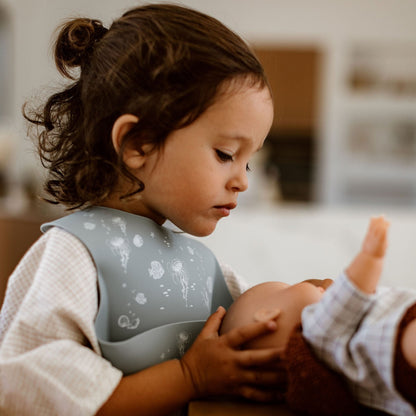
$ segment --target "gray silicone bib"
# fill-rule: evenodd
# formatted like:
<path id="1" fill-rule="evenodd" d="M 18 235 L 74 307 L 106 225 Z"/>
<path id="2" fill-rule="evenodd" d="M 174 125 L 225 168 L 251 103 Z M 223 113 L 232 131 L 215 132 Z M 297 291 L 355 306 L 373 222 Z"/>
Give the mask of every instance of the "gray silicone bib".
<path id="1" fill-rule="evenodd" d="M 114 366 L 129 374 L 172 358 L 180 358 L 198 335 L 209 315 L 221 305 L 228 308 L 232 300 L 217 260 L 210 250 L 198 241 L 159 225 L 147 218 L 104 207 L 93 207 L 70 215 L 41 226 L 43 232 L 56 225 L 78 237 L 88 249 L 97 267 L 100 301 L 95 326 L 102 353 Z"/>

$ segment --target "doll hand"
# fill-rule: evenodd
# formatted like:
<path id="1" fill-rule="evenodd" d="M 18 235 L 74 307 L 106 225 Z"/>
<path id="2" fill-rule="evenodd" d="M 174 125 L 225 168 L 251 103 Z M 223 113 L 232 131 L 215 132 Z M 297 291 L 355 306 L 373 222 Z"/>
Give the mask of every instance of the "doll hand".
<path id="1" fill-rule="evenodd" d="M 241 396 L 250 399 L 262 401 L 281 399 L 286 379 L 283 365 L 279 365 L 283 349 L 242 350 L 241 347 L 246 343 L 261 335 L 276 330 L 276 323 L 272 321 L 258 322 L 230 331 L 222 336 L 218 332 L 225 313 L 224 308 L 219 308 L 208 320 L 204 327 L 192 346 L 181 359 L 182 368 L 185 378 L 192 386 L 194 393 L 194 398 L 223 395 Z"/>
<path id="2" fill-rule="evenodd" d="M 366 293 L 371 294 L 375 292 L 379 280 L 382 272 L 383 262 L 387 247 L 387 234 L 389 223 L 382 215 L 371 219 L 361 250 L 353 260 L 346 270 L 346 273 L 349 278 L 358 288 Z"/>
<path id="3" fill-rule="evenodd" d="M 387 233 L 390 223 L 382 216 L 378 217 L 372 217 L 370 221 L 369 227 L 363 243 L 363 251 L 375 257 L 384 257 L 387 247 Z"/>
<path id="4" fill-rule="evenodd" d="M 325 290 L 334 283 L 332 279 L 308 279 L 303 281 L 303 282 L 307 282 L 313 284 L 314 286 L 323 288 Z"/>

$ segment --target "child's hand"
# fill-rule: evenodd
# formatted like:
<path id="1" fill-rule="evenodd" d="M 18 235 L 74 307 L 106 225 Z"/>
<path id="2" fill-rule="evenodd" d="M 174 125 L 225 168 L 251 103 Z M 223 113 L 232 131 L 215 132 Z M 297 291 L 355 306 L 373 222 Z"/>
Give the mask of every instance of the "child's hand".
<path id="1" fill-rule="evenodd" d="M 276 325 L 275 321 L 258 322 L 236 329 L 232 330 L 225 334 L 220 336 L 218 332 L 225 313 L 224 308 L 220 308 L 217 312 L 211 315 L 197 339 L 181 360 L 182 368 L 186 379 L 193 386 L 194 398 L 223 395 L 242 396 L 246 398 L 260 401 L 275 400 L 281 399 L 286 380 L 286 376 L 283 365 L 280 361 L 283 349 L 242 350 L 241 347 L 246 343 L 263 334 L 276 330 Z"/>

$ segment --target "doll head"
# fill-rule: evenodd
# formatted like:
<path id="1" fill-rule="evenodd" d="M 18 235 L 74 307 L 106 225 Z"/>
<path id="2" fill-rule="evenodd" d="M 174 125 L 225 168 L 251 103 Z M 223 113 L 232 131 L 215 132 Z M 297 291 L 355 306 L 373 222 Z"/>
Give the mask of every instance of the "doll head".
<path id="1" fill-rule="evenodd" d="M 224 319 L 221 329 L 221 333 L 225 333 L 235 328 L 257 321 L 262 321 L 274 319 L 277 323 L 278 329 L 272 333 L 260 337 L 249 343 L 247 347 L 252 348 L 285 347 L 291 333 L 296 326 L 301 323 L 301 314 L 304 307 L 320 300 L 326 288 L 332 281 L 328 279 L 322 281 L 314 279 L 310 281 L 305 281 L 292 285 L 280 282 L 268 282 L 259 284 L 251 288 L 242 294 L 232 305 L 229 309 Z"/>

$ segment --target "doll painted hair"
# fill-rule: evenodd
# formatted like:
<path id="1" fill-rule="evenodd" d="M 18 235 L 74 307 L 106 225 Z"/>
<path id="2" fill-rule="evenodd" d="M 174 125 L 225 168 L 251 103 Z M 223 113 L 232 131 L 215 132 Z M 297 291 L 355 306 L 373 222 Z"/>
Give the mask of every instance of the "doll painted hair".
<path id="1" fill-rule="evenodd" d="M 60 73 L 71 81 L 66 88 L 49 97 L 40 108 L 29 110 L 26 103 L 23 110 L 25 118 L 35 126 L 35 136 L 40 157 L 49 174 L 45 186 L 49 202 L 64 204 L 70 209 L 96 204 L 106 198 L 114 188 L 121 173 L 131 180 L 132 190 L 128 196 L 144 190 L 145 184 L 131 174 L 123 163 L 122 151 L 129 140 L 140 152 L 143 145 L 150 144 L 155 148 L 161 147 L 169 133 L 192 123 L 218 98 L 221 87 L 229 81 L 241 79 L 251 86 L 266 87 L 267 81 L 262 67 L 244 41 L 216 19 L 195 10 L 176 5 L 164 4 L 152 4 L 131 9 L 106 29 L 99 20 L 81 18 L 70 20 L 61 27 L 55 45 L 55 62 Z M 124 136 L 121 151 L 118 155 L 112 146 L 111 133 L 113 124 L 119 116 L 126 113 L 136 115 L 140 121 Z"/>

